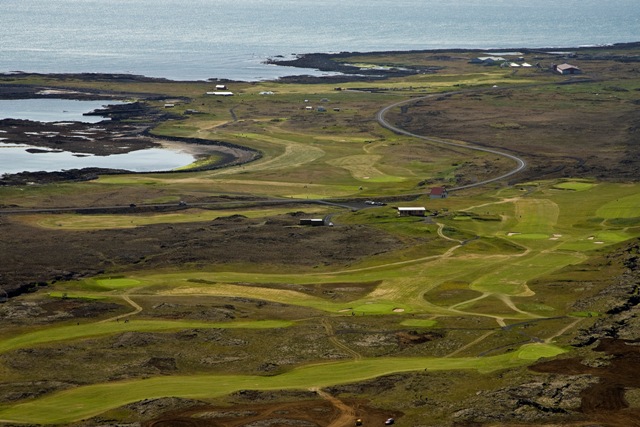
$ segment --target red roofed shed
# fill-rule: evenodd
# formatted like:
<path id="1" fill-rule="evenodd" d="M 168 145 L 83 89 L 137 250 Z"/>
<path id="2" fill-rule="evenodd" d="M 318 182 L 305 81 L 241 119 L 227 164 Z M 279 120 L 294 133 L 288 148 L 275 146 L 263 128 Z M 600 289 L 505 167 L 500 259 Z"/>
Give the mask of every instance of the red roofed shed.
<path id="1" fill-rule="evenodd" d="M 429 196 L 431 198 L 446 198 L 448 194 L 448 193 L 445 187 L 432 187 Z"/>

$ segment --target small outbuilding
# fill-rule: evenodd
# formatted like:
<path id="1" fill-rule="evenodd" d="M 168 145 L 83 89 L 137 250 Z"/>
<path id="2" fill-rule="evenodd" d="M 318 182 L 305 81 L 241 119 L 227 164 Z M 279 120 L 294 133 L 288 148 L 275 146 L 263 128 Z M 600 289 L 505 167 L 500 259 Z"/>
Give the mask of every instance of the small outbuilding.
<path id="1" fill-rule="evenodd" d="M 207 95 L 222 96 L 233 96 L 234 94 L 233 92 L 229 91 L 215 91 L 211 92 L 206 92 Z"/>
<path id="2" fill-rule="evenodd" d="M 426 212 L 426 208 L 424 207 L 399 207 L 397 208 L 399 216 L 421 216 L 421 217 L 425 216 Z"/>
<path id="3" fill-rule="evenodd" d="M 445 187 L 432 187 L 430 191 L 429 197 L 432 199 L 440 198 L 445 198 L 448 196 L 448 192 Z"/>
<path id="4" fill-rule="evenodd" d="M 554 71 L 555 71 L 560 74 L 565 75 L 571 75 L 580 74 L 583 72 L 582 71 L 579 67 L 566 63 L 558 65 L 554 65 Z"/>
<path id="5" fill-rule="evenodd" d="M 217 84 L 215 87 L 216 90 L 227 90 L 227 86 L 223 84 Z"/>
<path id="6" fill-rule="evenodd" d="M 299 224 L 301 225 L 318 226 L 322 226 L 326 225 L 324 219 L 320 218 L 302 218 L 304 219 L 300 219 Z"/>

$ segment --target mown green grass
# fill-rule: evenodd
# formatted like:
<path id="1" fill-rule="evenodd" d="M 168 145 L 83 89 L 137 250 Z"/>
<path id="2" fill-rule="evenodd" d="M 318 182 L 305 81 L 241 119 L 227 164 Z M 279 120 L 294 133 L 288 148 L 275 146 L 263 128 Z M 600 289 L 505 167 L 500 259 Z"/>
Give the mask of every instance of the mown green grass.
<path id="1" fill-rule="evenodd" d="M 593 188 L 596 184 L 591 182 L 575 181 L 569 181 L 565 182 L 562 182 L 554 185 L 553 188 L 576 191 L 584 191 Z"/>
<path id="2" fill-rule="evenodd" d="M 255 321 L 220 322 L 173 321 L 157 320 L 145 320 L 138 319 L 127 322 L 123 321 L 112 321 L 100 323 L 77 324 L 75 325 L 46 328 L 18 335 L 0 342 L 0 353 L 22 348 L 26 348 L 49 343 L 87 338 L 133 331 L 149 332 L 154 331 L 173 331 L 177 330 L 201 328 L 205 329 L 218 328 L 228 329 L 233 328 L 250 328 L 254 329 L 269 328 L 281 328 L 290 326 L 291 322 L 271 320 Z"/>
<path id="3" fill-rule="evenodd" d="M 320 388 L 332 385 L 361 381 L 393 373 L 423 370 L 476 370 L 482 373 L 522 366 L 544 357 L 553 357 L 566 351 L 556 346 L 541 344 L 526 344 L 515 352 L 484 358 L 379 358 L 348 362 L 328 363 L 301 367 L 280 375 L 267 377 L 234 375 L 172 376 L 85 386 L 64 391 L 0 410 L 0 419 L 23 423 L 66 423 L 93 416 L 138 400 L 158 398 L 166 396 L 203 399 L 226 395 L 241 389 L 263 390 Z"/>
<path id="4" fill-rule="evenodd" d="M 289 266 L 228 265 L 209 271 L 169 266 L 163 271 L 137 272 L 55 284 L 59 297 L 68 288 L 67 296 L 89 298 L 109 297 L 129 291 L 160 298 L 242 297 L 313 308 L 333 314 L 349 310 L 366 317 L 394 314 L 391 323 L 423 329 L 436 326 L 435 319 L 403 319 L 403 312 L 472 322 L 495 325 L 495 318 L 517 320 L 540 316 L 562 316 L 569 305 L 542 301 L 554 295 L 533 296 L 527 284 L 586 259 L 585 252 L 639 236 L 640 232 L 622 221 L 638 218 L 639 193 L 637 184 L 594 183 L 572 180 L 559 182 L 536 182 L 481 194 L 462 191 L 445 200 L 432 201 L 423 197 L 410 203 L 436 210 L 448 209 L 453 215 L 437 217 L 449 238 L 469 241 L 456 249 L 457 242 L 438 237 L 438 225 L 419 219 L 402 219 L 389 207 L 342 213 L 334 217 L 337 224 L 356 224 L 379 228 L 406 242 L 405 249 L 338 266 L 293 269 Z M 364 121 L 393 96 L 442 91 L 454 88 L 509 84 L 534 80 L 507 75 L 508 71 L 459 65 L 470 71 L 464 77 L 454 73 L 418 76 L 404 80 L 358 83 L 353 87 L 376 86 L 384 90 L 381 94 L 334 92 L 331 84 L 314 85 L 314 97 L 308 97 L 308 85 L 283 85 L 276 83 L 238 84 L 237 90 L 247 102 L 239 106 L 237 98 L 217 101 L 202 95 L 207 85 L 196 88 L 179 85 L 206 109 L 206 114 L 181 121 L 166 122 L 153 131 L 158 134 L 225 140 L 258 149 L 265 155 L 261 160 L 241 167 L 195 173 L 106 176 L 90 183 L 40 186 L 0 190 L 4 204 L 37 205 L 40 200 L 65 202 L 79 193 L 116 192 L 125 188 L 166 191 L 152 195 L 155 200 L 179 200 L 176 195 L 190 190 L 200 194 L 231 193 L 298 198 L 369 197 L 428 191 L 416 184 L 425 178 L 444 179 L 453 178 L 466 154 L 437 155 L 435 146 L 398 136 Z M 520 366 L 542 357 L 553 357 L 563 351 L 555 346 L 531 345 L 509 354 L 480 358 L 385 358 L 307 366 L 276 376 L 172 376 L 82 387 L 0 409 L 0 418 L 29 423 L 71 422 L 138 400 L 166 396 L 208 398 L 227 394 L 239 389 L 275 389 L 319 387 L 361 380 L 401 371 L 474 369 L 483 372 Z M 0 352 L 130 331 L 168 331 L 196 328 L 249 327 L 287 327 L 287 322 L 235 322 L 225 323 L 154 321 L 133 318 L 129 323 L 114 322 L 71 325 L 26 332 L 2 341 Z M 47 226 L 62 230 L 136 226 L 154 223 L 213 220 L 214 213 L 191 210 L 169 215 L 38 216 Z M 367 281 L 379 283 L 370 293 L 350 302 L 337 302 L 271 285 L 280 284 L 319 287 L 329 284 Z M 350 104 L 341 114 L 302 116 L 299 110 L 306 96 L 315 104 L 323 97 Z M 590 90 L 603 90 L 601 86 L 566 85 L 561 90 L 587 96 Z M 249 217 L 278 214 L 278 210 L 237 209 L 232 212 Z M 279 94 L 268 98 L 256 95 L 259 90 L 273 90 Z M 510 106 L 515 102 L 502 97 L 488 102 Z M 152 92 L 165 86 L 141 85 L 133 87 Z M 242 119 L 234 122 L 229 109 L 234 107 Z M 493 126 L 510 127 L 518 123 L 505 120 Z M 567 99 L 553 107 L 574 108 Z M 512 343 L 505 333 L 499 345 Z M 508 303 L 516 299 L 518 313 Z M 557 91 L 556 86 L 534 90 Z M 577 312 L 570 315 L 581 316 L 591 312 Z M 490 349 L 492 342 L 479 345 Z"/>
<path id="5" fill-rule="evenodd" d="M 617 198 L 605 204 L 596 211 L 596 216 L 608 219 L 621 218 L 634 218 L 640 216 L 640 193 L 638 193 L 623 197 Z"/>
<path id="6" fill-rule="evenodd" d="M 98 285 L 104 288 L 109 289 L 118 289 L 134 287 L 140 285 L 141 282 L 135 279 L 125 278 L 106 278 L 102 279 L 97 279 L 96 281 Z"/>
<path id="7" fill-rule="evenodd" d="M 208 210 L 194 208 L 172 213 L 155 214 L 103 215 L 91 215 L 61 214 L 53 216 L 49 215 L 31 215 L 23 217 L 23 221 L 46 228 L 76 230 L 87 230 L 131 228 L 154 224 L 164 224 L 194 222 L 206 222 L 236 214 L 242 215 L 248 218 L 258 218 L 284 214 L 290 212 L 290 208 L 282 208 L 256 209 L 251 210 L 243 209 Z M 326 212 L 324 208 L 305 207 L 304 212 L 310 214 Z"/>

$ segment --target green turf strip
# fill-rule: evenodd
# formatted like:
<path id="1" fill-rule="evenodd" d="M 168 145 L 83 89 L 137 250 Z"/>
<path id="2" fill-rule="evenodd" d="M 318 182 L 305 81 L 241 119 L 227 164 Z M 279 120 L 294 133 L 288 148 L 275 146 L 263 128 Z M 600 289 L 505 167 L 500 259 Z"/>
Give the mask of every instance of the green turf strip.
<path id="1" fill-rule="evenodd" d="M 44 329 L 16 336 L 12 338 L 0 341 L 0 353 L 47 343 L 85 338 L 133 331 L 140 332 L 158 331 L 159 332 L 201 328 L 219 328 L 223 329 L 240 328 L 256 329 L 263 328 L 280 328 L 290 326 L 292 322 L 271 320 L 264 321 L 228 322 L 195 322 L 173 321 L 134 320 L 127 322 L 122 320 L 100 323 L 93 323 L 59 327 Z"/>
<path id="2" fill-rule="evenodd" d="M 278 376 L 214 375 L 154 377 L 147 379 L 91 385 L 67 390 L 0 410 L 0 421 L 49 424 L 70 422 L 94 416 L 104 412 L 139 400 L 165 397 L 200 398 L 210 398 L 226 395 L 241 389 L 267 390 L 280 389 L 306 389 L 360 381 L 400 372 L 428 370 L 476 370 L 483 373 L 525 365 L 542 357 L 552 357 L 565 352 L 560 347 L 544 344 L 526 344 L 517 351 L 497 356 L 481 358 L 380 358 L 355 361 L 320 364 L 301 367 Z"/>

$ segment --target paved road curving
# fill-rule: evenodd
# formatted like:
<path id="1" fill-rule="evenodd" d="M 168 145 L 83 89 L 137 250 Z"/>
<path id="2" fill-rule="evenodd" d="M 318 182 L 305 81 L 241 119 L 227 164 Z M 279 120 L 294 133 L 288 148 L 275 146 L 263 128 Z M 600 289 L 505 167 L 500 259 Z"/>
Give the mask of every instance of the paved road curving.
<path id="1" fill-rule="evenodd" d="M 394 103 L 383 108 L 376 113 L 376 119 L 381 126 L 394 132 L 412 137 L 421 139 L 439 144 L 495 154 L 515 161 L 517 166 L 512 170 L 499 176 L 471 184 L 446 189 L 452 191 L 481 186 L 493 182 L 498 181 L 518 173 L 527 167 L 526 161 L 514 155 L 501 151 L 489 148 L 460 144 L 437 138 L 419 135 L 393 125 L 385 119 L 386 113 L 392 109 L 407 104 L 422 100 L 428 100 L 432 98 L 453 95 L 463 93 L 463 90 L 433 94 L 401 101 Z"/>

